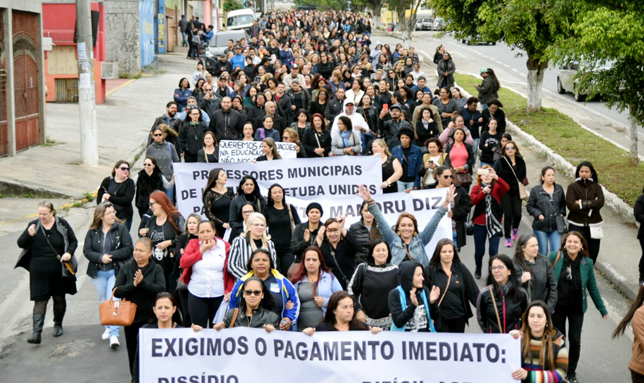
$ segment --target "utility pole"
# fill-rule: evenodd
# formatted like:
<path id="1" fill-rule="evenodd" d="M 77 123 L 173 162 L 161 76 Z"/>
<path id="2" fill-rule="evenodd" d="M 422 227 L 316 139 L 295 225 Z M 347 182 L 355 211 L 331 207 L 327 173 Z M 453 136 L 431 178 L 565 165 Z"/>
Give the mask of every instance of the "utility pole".
<path id="1" fill-rule="evenodd" d="M 81 164 L 93 167 L 99 166 L 97 139 L 97 128 L 95 104 L 95 95 L 93 59 L 93 44 L 91 10 L 90 0 L 76 0 L 77 24 L 77 50 L 79 81 L 78 89 L 79 95 L 78 100 L 80 113 L 80 136 Z"/>

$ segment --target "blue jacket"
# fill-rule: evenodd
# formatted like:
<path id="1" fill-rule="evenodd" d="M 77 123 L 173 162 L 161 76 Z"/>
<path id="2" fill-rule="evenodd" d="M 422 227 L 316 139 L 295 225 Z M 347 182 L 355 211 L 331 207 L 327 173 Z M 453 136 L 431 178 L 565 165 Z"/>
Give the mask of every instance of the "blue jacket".
<path id="1" fill-rule="evenodd" d="M 181 111 L 186 108 L 187 102 L 187 98 L 192 95 L 192 91 L 188 88 L 182 91 L 181 88 L 177 88 L 174 93 L 174 100 L 178 105 L 180 109 L 179 111 Z"/>
<path id="2" fill-rule="evenodd" d="M 232 69 L 233 71 L 238 67 L 242 68 L 242 70 L 245 66 L 245 58 L 243 55 L 239 54 L 240 55 L 234 55 L 230 60 L 230 61 L 232 65 Z"/>
<path id="3" fill-rule="evenodd" d="M 283 300 L 283 307 L 282 318 L 289 318 L 292 322 L 291 327 L 291 331 L 297 331 L 297 326 L 296 322 L 299 315 L 300 303 L 299 298 L 297 295 L 296 290 L 290 281 L 282 275 L 275 269 L 271 269 L 271 273 L 276 279 L 280 289 Z M 245 281 L 255 274 L 252 270 L 236 282 L 231 293 L 231 298 L 229 302 L 229 309 L 234 309 L 239 307 L 239 300 L 243 299 L 240 288 L 244 281 Z M 285 309 L 288 301 L 294 302 L 294 307 L 289 310 Z"/>
<path id="4" fill-rule="evenodd" d="M 409 157 L 407 158 L 408 166 L 405 170 L 407 176 L 415 176 L 414 187 L 420 189 L 420 182 L 421 178 L 418 173 L 419 169 L 424 165 L 422 159 L 423 155 L 421 149 L 417 146 L 412 144 Z M 397 158 L 401 165 L 403 164 L 403 150 L 402 146 L 395 146 L 392 151 L 392 155 Z"/>
<path id="5" fill-rule="evenodd" d="M 343 290 L 341 285 L 336 277 L 331 273 L 321 271 L 321 276 L 317 285 L 316 296 L 324 297 L 324 302 L 321 308 L 324 314 L 326 312 L 328 302 L 331 295 L 336 292 Z M 299 284 L 308 281 L 305 275 L 304 279 L 295 283 L 294 288 L 297 292 Z"/>
<path id="6" fill-rule="evenodd" d="M 269 130 L 262 127 L 261 127 L 256 130 L 256 131 L 254 135 L 254 140 L 257 141 L 261 141 L 265 138 L 269 137 L 273 138 L 276 142 L 280 142 L 280 134 L 278 130 L 274 128 L 273 128 Z"/>
<path id="7" fill-rule="evenodd" d="M 294 57 L 291 51 L 289 50 L 279 50 L 279 59 L 282 64 L 286 65 L 290 70 Z"/>
<path id="8" fill-rule="evenodd" d="M 425 247 L 431 240 L 442 218 L 448 211 L 441 205 L 425 228 L 417 235 L 413 237 L 408 247 L 411 258 L 426 268 L 429 263 L 429 258 L 425 251 Z M 376 224 L 383 238 L 389 245 L 391 249 L 392 258 L 391 263 L 395 265 L 400 265 L 402 261 L 407 258 L 407 253 L 404 248 L 400 236 L 393 231 L 376 203 L 367 208 L 375 217 Z"/>

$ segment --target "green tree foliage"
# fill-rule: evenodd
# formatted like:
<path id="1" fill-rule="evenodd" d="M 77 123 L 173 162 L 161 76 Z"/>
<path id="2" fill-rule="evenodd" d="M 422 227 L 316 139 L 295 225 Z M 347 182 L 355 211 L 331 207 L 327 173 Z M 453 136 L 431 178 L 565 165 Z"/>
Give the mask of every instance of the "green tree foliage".
<path id="1" fill-rule="evenodd" d="M 631 143 L 631 163 L 638 163 L 637 136 L 636 125 L 644 125 L 644 1 L 611 1 L 581 0 L 575 2 L 575 9 L 570 14 L 572 35 L 566 38 L 559 37 L 554 45 L 547 51 L 558 63 L 577 59 L 582 63 L 576 79 L 578 88 L 589 93 L 590 97 L 600 94 L 609 106 L 621 111 L 628 110 L 631 123 L 630 131 Z M 608 63 L 611 69 L 605 68 Z M 555 0 L 562 2 L 566 0 Z"/>
<path id="2" fill-rule="evenodd" d="M 224 3 L 224 12 L 228 12 L 244 8 L 244 7 L 239 1 L 235 0 L 225 0 Z"/>

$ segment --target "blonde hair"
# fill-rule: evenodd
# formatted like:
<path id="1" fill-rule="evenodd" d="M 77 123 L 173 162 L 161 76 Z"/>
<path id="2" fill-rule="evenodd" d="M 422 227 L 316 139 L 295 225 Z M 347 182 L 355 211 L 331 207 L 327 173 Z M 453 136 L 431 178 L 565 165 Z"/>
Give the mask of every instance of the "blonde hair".
<path id="1" fill-rule="evenodd" d="M 284 133 L 288 134 L 291 139 L 293 139 L 296 144 L 300 144 L 299 134 L 297 132 L 294 128 L 289 128 L 291 127 L 284 129 Z"/>
<path id="2" fill-rule="evenodd" d="M 44 207 L 49 209 L 55 217 L 56 214 L 56 211 L 53 204 L 51 202 L 47 201 L 43 201 L 38 204 L 38 207 Z"/>
<path id="3" fill-rule="evenodd" d="M 384 148 L 384 152 L 388 157 L 392 155 L 388 148 L 388 147 L 384 139 L 379 138 L 372 141 L 372 146 L 377 143 L 378 144 L 382 147 Z"/>
<path id="4" fill-rule="evenodd" d="M 266 226 L 266 220 L 263 214 L 257 212 L 253 212 L 248 218 L 246 222 L 246 227 L 245 232 L 240 235 L 244 237 L 248 240 L 253 251 L 257 249 L 255 242 L 251 240 L 250 231 L 250 227 L 254 222 L 259 221 L 263 222 Z M 268 249 L 268 242 L 271 238 L 267 231 L 265 226 L 264 232 L 262 234 L 261 239 L 262 243 L 262 247 Z"/>

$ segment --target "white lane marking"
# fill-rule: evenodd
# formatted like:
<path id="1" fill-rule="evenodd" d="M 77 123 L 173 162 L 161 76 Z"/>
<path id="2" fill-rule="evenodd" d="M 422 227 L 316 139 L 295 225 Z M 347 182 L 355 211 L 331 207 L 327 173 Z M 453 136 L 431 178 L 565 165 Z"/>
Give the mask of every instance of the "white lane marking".
<path id="1" fill-rule="evenodd" d="M 511 70 L 517 73 L 521 73 L 515 68 L 511 68 Z"/>

